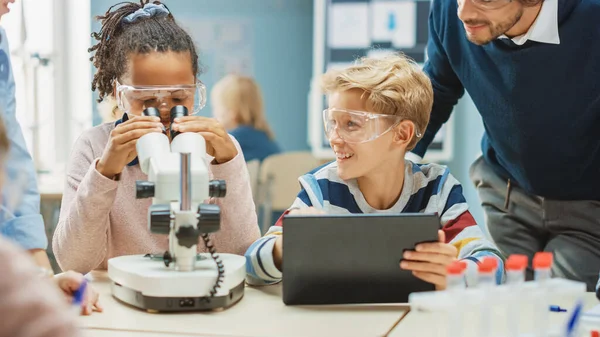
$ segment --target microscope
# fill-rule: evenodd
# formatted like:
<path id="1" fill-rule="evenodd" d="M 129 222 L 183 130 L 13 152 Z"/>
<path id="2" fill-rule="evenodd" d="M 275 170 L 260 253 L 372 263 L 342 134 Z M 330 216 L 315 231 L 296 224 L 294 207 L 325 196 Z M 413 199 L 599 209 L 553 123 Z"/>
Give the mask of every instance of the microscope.
<path id="1" fill-rule="evenodd" d="M 149 230 L 153 233 L 169 235 L 169 249 L 162 255 L 147 254 L 116 257 L 108 260 L 108 271 L 113 296 L 123 302 L 138 308 L 153 312 L 201 311 L 226 308 L 238 302 L 244 295 L 245 257 L 232 254 L 217 254 L 208 234 L 218 231 L 220 227 L 220 210 L 217 205 L 203 203 L 211 197 L 217 198 L 226 196 L 225 181 L 209 181 L 209 172 L 205 161 L 206 145 L 204 138 L 197 133 L 179 133 L 171 130 L 171 142 L 166 133 L 149 133 L 140 138 L 136 145 L 139 163 L 143 172 L 148 175 L 148 181 L 137 181 L 136 186 L 136 198 L 154 198 L 148 213 Z M 171 122 L 178 117 L 185 116 L 189 113 L 184 106 L 176 106 L 171 109 Z M 146 108 L 143 114 L 149 116 L 160 116 L 157 108 Z M 208 253 L 197 254 L 197 246 L 200 239 L 206 247 Z"/>

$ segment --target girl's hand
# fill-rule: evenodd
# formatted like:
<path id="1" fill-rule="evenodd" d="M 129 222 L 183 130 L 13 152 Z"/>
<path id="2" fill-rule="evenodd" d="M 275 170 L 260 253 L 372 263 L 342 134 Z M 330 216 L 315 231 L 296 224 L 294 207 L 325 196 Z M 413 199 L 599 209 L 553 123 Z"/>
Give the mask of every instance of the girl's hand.
<path id="1" fill-rule="evenodd" d="M 155 132 L 163 133 L 163 126 L 158 117 L 136 116 L 125 122 L 120 124 L 111 131 L 109 140 L 104 150 L 103 154 L 96 167 L 97 171 L 106 177 L 111 179 L 121 172 L 125 166 L 137 156 L 136 147 L 137 140 L 148 133 Z"/>
<path id="2" fill-rule="evenodd" d="M 184 117 L 176 118 L 171 128 L 176 131 L 181 132 L 193 132 L 198 133 L 203 136 L 206 141 L 206 149 L 207 153 L 215 158 L 216 163 L 220 164 L 225 163 L 233 159 L 238 153 L 237 148 L 229 135 L 220 123 L 216 119 L 198 116 L 186 116 Z"/>

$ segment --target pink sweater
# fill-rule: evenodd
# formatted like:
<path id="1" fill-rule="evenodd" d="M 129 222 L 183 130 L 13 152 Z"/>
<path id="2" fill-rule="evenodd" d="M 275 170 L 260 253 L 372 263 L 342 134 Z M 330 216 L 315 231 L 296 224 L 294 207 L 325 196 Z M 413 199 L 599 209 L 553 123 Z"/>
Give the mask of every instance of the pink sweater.
<path id="1" fill-rule="evenodd" d="M 0 237 L 0 270 L 2 275 L 0 279 L 0 337 L 68 337 L 80 335 L 76 326 L 76 320 L 74 315 L 69 309 L 64 297 L 58 290 L 57 286 L 47 278 L 42 278 L 38 269 L 34 264 L 30 257 L 11 243 Z"/>
<path id="2" fill-rule="evenodd" d="M 139 200 L 135 198 L 135 180 L 147 180 L 147 176 L 143 173 L 138 165 L 125 167 L 121 174 L 120 181 L 114 181 L 103 176 L 94 168 L 108 142 L 110 133 L 114 127 L 114 123 L 105 123 L 84 132 L 74 144 L 68 168 L 59 221 L 53 239 L 53 249 L 60 267 L 64 270 L 73 270 L 85 274 L 94 269 L 107 269 L 107 259 L 117 256 L 152 253 L 164 253 L 168 247 L 168 236 L 152 234 L 148 229 L 147 212 L 152 199 L 143 199 Z M 210 236 L 218 252 L 243 255 L 246 250 L 259 236 L 255 206 L 253 202 L 249 176 L 239 143 L 234 139 L 239 154 L 229 162 L 218 165 L 209 165 L 212 179 L 224 179 L 227 184 L 226 198 L 209 200 L 221 207 L 221 229 Z M 197 250 L 204 252 L 205 246 L 201 241 Z M 211 161 L 209 156 L 207 163 Z"/>

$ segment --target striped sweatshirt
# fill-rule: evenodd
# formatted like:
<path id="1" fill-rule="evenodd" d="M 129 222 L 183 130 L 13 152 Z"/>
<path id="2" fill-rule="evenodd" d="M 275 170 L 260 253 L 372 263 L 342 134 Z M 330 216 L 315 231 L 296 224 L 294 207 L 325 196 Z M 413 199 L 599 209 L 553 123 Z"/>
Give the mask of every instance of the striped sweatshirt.
<path id="1" fill-rule="evenodd" d="M 447 243 L 454 245 L 458 251 L 457 258 L 467 261 L 466 284 L 472 286 L 477 280 L 477 264 L 485 257 L 490 256 L 498 259 L 497 283 L 503 282 L 504 266 L 502 255 L 492 242 L 488 241 L 470 213 L 459 182 L 450 173 L 447 167 L 435 164 L 418 165 L 407 160 L 403 187 L 398 202 L 387 210 L 377 210 L 369 205 L 361 192 L 355 179 L 345 181 L 340 179 L 337 173 L 337 162 L 331 162 L 299 178 L 301 190 L 292 205 L 284 215 L 292 209 L 314 207 L 333 214 L 388 213 L 435 213 L 439 215 L 441 228 L 445 233 Z M 247 282 L 252 285 L 263 285 L 277 283 L 282 279 L 282 272 L 275 267 L 272 253 L 276 237 L 283 234 L 282 217 L 268 231 L 264 236 L 253 243 L 246 252 Z"/>

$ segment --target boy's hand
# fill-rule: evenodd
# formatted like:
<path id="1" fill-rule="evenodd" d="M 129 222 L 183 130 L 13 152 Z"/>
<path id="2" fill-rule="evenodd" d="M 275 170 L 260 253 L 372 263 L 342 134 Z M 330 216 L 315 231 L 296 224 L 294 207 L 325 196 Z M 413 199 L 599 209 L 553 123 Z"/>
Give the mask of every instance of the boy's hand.
<path id="1" fill-rule="evenodd" d="M 223 127 L 216 119 L 198 116 L 186 116 L 182 117 L 176 118 L 171 128 L 176 131 L 182 132 L 193 132 L 198 133 L 203 136 L 206 141 L 206 149 L 207 153 L 215 158 L 216 163 L 221 164 L 225 163 L 233 159 L 238 153 L 237 149 L 233 141 L 227 132 Z"/>
<path id="2" fill-rule="evenodd" d="M 71 271 L 55 275 L 53 278 L 54 282 L 65 295 L 68 301 L 71 302 L 73 295 L 79 288 L 84 280 L 84 276 L 82 274 Z M 103 308 L 99 302 L 99 295 L 95 289 L 94 290 L 89 284 L 86 289 L 81 309 L 81 315 L 90 315 L 93 311 L 102 312 Z"/>
<path id="3" fill-rule="evenodd" d="M 283 246 L 283 236 L 280 235 L 276 240 L 273 250 L 273 257 L 275 265 L 281 272 L 282 268 Z M 312 207 L 308 207 L 306 208 L 296 208 L 289 211 L 288 214 L 293 215 L 313 215 L 326 214 L 326 212 L 321 209 L 319 209 Z"/>
<path id="4" fill-rule="evenodd" d="M 405 270 L 411 270 L 416 277 L 430 283 L 434 284 L 437 290 L 444 290 L 446 287 L 446 266 L 456 260 L 458 251 L 455 246 L 445 243 L 445 234 L 441 229 L 438 233 L 438 238 L 439 242 L 433 243 L 426 243 L 418 244 L 415 251 L 406 251 L 403 255 L 403 259 L 400 264 L 400 267 Z"/>
<path id="5" fill-rule="evenodd" d="M 283 246 L 283 237 L 284 236 L 280 235 L 276 238 L 275 244 L 273 250 L 273 257 L 274 263 L 278 270 L 282 271 Z"/>

